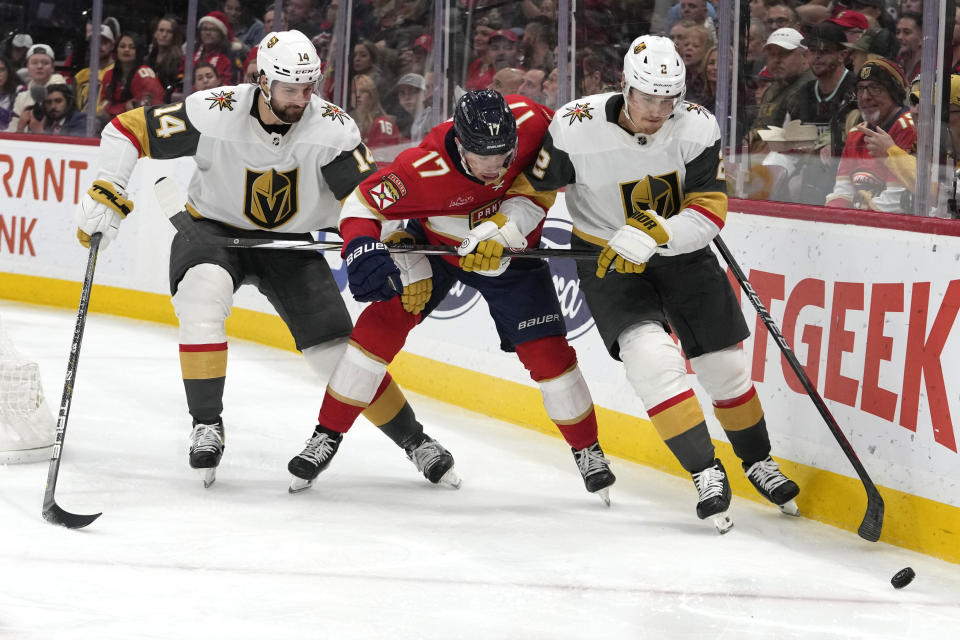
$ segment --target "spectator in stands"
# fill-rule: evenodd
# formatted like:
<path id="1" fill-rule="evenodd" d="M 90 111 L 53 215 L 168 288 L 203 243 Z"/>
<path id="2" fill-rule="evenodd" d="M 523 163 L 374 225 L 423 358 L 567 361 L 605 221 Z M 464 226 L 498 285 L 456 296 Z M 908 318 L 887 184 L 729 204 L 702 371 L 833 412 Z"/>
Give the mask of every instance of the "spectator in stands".
<path id="1" fill-rule="evenodd" d="M 870 59 L 874 59 L 879 57 L 895 59 L 899 46 L 893 33 L 880 27 L 873 27 L 867 30 L 855 43 L 845 43 L 843 46 L 851 50 L 850 58 L 851 70 L 855 78 L 859 73 L 860 68 Z"/>
<path id="2" fill-rule="evenodd" d="M 16 99 L 17 93 L 23 88 L 15 69 L 7 57 L 0 57 L 0 131 L 6 131 L 14 115 L 13 107 Z"/>
<path id="3" fill-rule="evenodd" d="M 286 0 L 284 7 L 289 30 L 298 30 L 305 34 L 307 37 L 311 37 L 319 31 L 318 27 L 319 23 L 314 0 Z M 268 29 L 265 33 L 269 33 Z"/>
<path id="4" fill-rule="evenodd" d="M 488 41 L 488 46 L 492 56 L 492 62 L 494 70 L 498 70 L 510 67 L 518 67 L 520 55 L 518 48 L 518 36 L 512 31 L 508 29 L 501 29 L 492 33 Z"/>
<path id="5" fill-rule="evenodd" d="M 387 114 L 380 103 L 379 94 L 375 81 L 369 75 L 361 74 L 354 77 L 352 82 L 350 99 L 351 103 L 350 114 L 356 122 L 361 133 L 364 142 L 369 148 L 374 148 L 397 144 L 401 141 L 399 130 L 394 117 Z"/>
<path id="6" fill-rule="evenodd" d="M 489 46 L 490 37 L 496 30 L 487 24 L 478 24 L 474 32 L 474 47 L 478 56 L 469 64 L 464 86 L 467 91 L 487 88 L 492 80 L 495 72 L 494 65 L 494 52 Z M 482 46 L 478 46 L 478 40 L 485 38 Z"/>
<path id="7" fill-rule="evenodd" d="M 960 73 L 960 5 L 958 5 L 955 11 L 954 24 L 952 34 L 952 46 L 951 61 L 953 73 Z"/>
<path id="8" fill-rule="evenodd" d="M 33 40 L 30 34 L 24 33 L 17 33 L 11 38 L 8 50 L 6 54 L 11 66 L 12 72 L 16 73 L 21 83 L 25 83 L 29 82 L 29 77 L 26 66 L 26 54 L 28 50 L 33 44 Z"/>
<path id="9" fill-rule="evenodd" d="M 698 85 L 699 89 L 698 94 L 691 98 L 686 98 L 699 104 L 713 113 L 715 107 L 718 73 L 718 48 L 714 45 L 706 53 L 703 59 L 696 70 L 695 75 L 699 80 Z"/>
<path id="10" fill-rule="evenodd" d="M 798 103 L 805 87 L 813 78 L 805 54 L 805 48 L 802 43 L 803 35 L 797 30 L 788 27 L 778 29 L 770 35 L 764 48 L 767 56 L 767 69 L 774 81 L 765 91 L 757 112 L 757 117 L 749 138 L 751 153 L 765 153 L 769 150 L 756 133 L 758 129 L 765 128 L 771 125 L 781 127 L 788 121 L 787 114 L 799 112 Z"/>
<path id="11" fill-rule="evenodd" d="M 692 27 L 696 26 L 695 22 L 688 20 L 681 20 L 671 26 L 668 32 L 668 36 L 674 43 L 676 50 L 680 52 L 685 42 L 687 31 Z"/>
<path id="12" fill-rule="evenodd" d="M 558 109 L 558 91 L 559 87 L 558 76 L 558 68 L 554 67 L 546 78 L 543 83 L 543 100 L 542 104 L 553 110 Z"/>
<path id="13" fill-rule="evenodd" d="M 120 114 L 138 107 L 163 104 L 164 90 L 152 68 L 143 64 L 145 53 L 143 44 L 138 35 L 126 32 L 120 39 L 117 45 L 117 58 L 114 67 L 105 74 L 100 92 L 100 104 L 104 120 L 109 120 Z"/>
<path id="14" fill-rule="evenodd" d="M 182 87 L 183 29 L 178 19 L 172 15 L 166 15 L 157 21 L 156 26 L 153 31 L 153 38 L 146 57 L 144 63 L 154 70 L 158 80 L 164 89 L 164 95 L 163 102 L 170 102 L 174 91 Z"/>
<path id="15" fill-rule="evenodd" d="M 544 100 L 544 93 L 543 89 L 545 76 L 545 72 L 541 69 L 534 68 L 524 72 L 523 81 L 517 91 L 518 94 L 525 96 L 539 103 L 543 104 Z"/>
<path id="16" fill-rule="evenodd" d="M 892 17 L 885 11 L 884 4 L 884 0 L 851 0 L 849 8 L 859 12 L 867 18 L 870 27 L 882 27 L 892 32 L 896 32 L 896 26 Z"/>
<path id="17" fill-rule="evenodd" d="M 34 44 L 27 52 L 27 67 L 30 80 L 26 88 L 17 95 L 13 107 L 13 115 L 7 128 L 11 132 L 22 132 L 28 129 L 34 115 L 32 107 L 39 99 L 41 102 L 46 93 L 46 87 L 52 84 L 66 84 L 66 80 L 59 74 L 54 72 L 54 54 L 52 48 L 45 44 Z"/>
<path id="18" fill-rule="evenodd" d="M 354 45 L 351 61 L 352 65 L 351 72 L 353 76 L 365 75 L 376 84 L 379 105 L 379 95 L 386 95 L 391 86 L 379 64 L 379 49 L 374 43 L 368 40 L 363 40 Z M 365 129 L 361 128 L 361 134 Z"/>
<path id="19" fill-rule="evenodd" d="M 716 34 L 713 29 L 700 25 L 694 25 L 687 30 L 683 46 L 678 51 L 685 64 L 687 72 L 686 81 L 688 93 L 692 94 L 697 102 L 702 101 L 707 94 L 706 81 L 702 73 L 707 52 L 716 45 Z"/>
<path id="20" fill-rule="evenodd" d="M 901 16 L 896 25 L 896 39 L 899 45 L 899 51 L 896 61 L 904 71 L 907 78 L 911 80 L 920 75 L 921 65 L 922 25 L 922 16 L 918 13 L 908 13 Z"/>
<path id="21" fill-rule="evenodd" d="M 603 93 L 606 85 L 606 79 L 605 75 L 606 69 L 602 59 L 598 55 L 591 53 L 587 53 L 583 58 L 580 65 L 581 71 L 578 78 L 581 89 L 578 95 L 581 96 L 594 95 Z"/>
<path id="22" fill-rule="evenodd" d="M 767 5 L 767 9 L 765 21 L 765 25 L 770 32 L 784 28 L 790 28 L 798 30 L 800 26 L 800 19 L 796 11 L 787 3 L 777 3 Z"/>
<path id="23" fill-rule="evenodd" d="M 921 0 L 902 0 L 899 4 L 899 15 L 902 15 L 906 13 L 922 13 L 923 1 Z"/>
<path id="24" fill-rule="evenodd" d="M 105 73 L 112 68 L 114 62 L 115 44 L 120 35 L 119 22 L 114 18 L 108 18 L 103 21 L 100 28 L 98 82 L 102 85 Z M 74 85 L 78 110 L 85 110 L 88 98 L 90 75 L 89 66 L 77 72 L 74 76 Z M 92 24 L 87 23 L 87 30 L 86 39 L 89 44 L 92 34 Z"/>
<path id="25" fill-rule="evenodd" d="M 713 3 L 706 0 L 679 0 L 669 10 L 667 16 L 667 25 L 666 30 L 669 32 L 673 26 L 681 20 L 685 19 L 690 20 L 696 24 L 714 28 L 714 21 L 716 17 L 716 8 Z"/>
<path id="26" fill-rule="evenodd" d="M 524 70 L 517 68 L 507 67 L 496 72 L 492 81 L 488 88 L 496 91 L 504 95 L 517 93 L 524 80 Z"/>
<path id="27" fill-rule="evenodd" d="M 555 62 L 553 53 L 556 46 L 555 30 L 551 30 L 553 20 L 541 17 L 532 20 L 526 24 L 521 42 L 522 57 L 520 66 L 527 70 L 535 69 L 544 70 L 552 68 Z"/>
<path id="28" fill-rule="evenodd" d="M 764 46 L 769 35 L 769 32 L 761 19 L 751 18 L 749 27 L 747 48 L 745 65 L 743 72 L 746 77 L 750 78 L 754 78 L 765 65 L 765 59 Z"/>
<path id="29" fill-rule="evenodd" d="M 771 151 L 764 155 L 761 165 L 753 167 L 744 185 L 745 196 L 750 199 L 759 199 L 786 202 L 822 205 L 824 197 L 820 196 L 818 201 L 811 201 L 805 191 L 804 177 L 807 165 L 820 162 L 815 149 L 818 138 L 817 126 L 810 124 L 804 124 L 798 119 L 788 122 L 784 128 L 773 126 L 758 130 L 758 134 Z"/>
<path id="30" fill-rule="evenodd" d="M 545 18 L 556 19 L 556 3 L 552 0 L 522 0 L 521 5 L 521 10 L 524 17 L 528 20 L 534 20 L 541 17 Z"/>
<path id="31" fill-rule="evenodd" d="M 900 148 L 911 153 L 915 152 L 916 131 L 907 109 L 904 105 L 907 83 L 902 71 L 896 63 L 887 59 L 879 58 L 865 63 L 859 72 L 856 90 L 863 123 L 848 134 L 837 174 L 835 187 L 825 200 L 828 207 L 851 207 L 891 212 L 908 212 L 912 208 L 910 194 L 903 183 L 879 160 L 872 157 L 868 149 L 865 128 L 886 130 Z"/>
<path id="32" fill-rule="evenodd" d="M 219 11 L 211 11 L 197 21 L 198 46 L 194 54 L 194 67 L 201 62 L 208 62 L 216 69 L 221 85 L 229 85 L 234 84 L 235 72 L 239 77 L 239 62 L 235 65 L 234 60 L 240 52 L 240 46 L 238 42 L 234 48 L 233 32 L 225 15 Z"/>
<path id="33" fill-rule="evenodd" d="M 409 73 L 402 76 L 395 86 L 398 104 L 403 111 L 405 117 L 397 119 L 400 135 L 410 139 L 415 143 L 419 142 L 425 132 L 429 129 L 422 121 L 426 112 L 425 105 L 425 95 L 426 87 L 425 78 L 420 74 Z M 421 138 L 415 140 L 413 135 L 414 124 Z"/>
<path id="34" fill-rule="evenodd" d="M 214 66 L 208 62 L 199 62 L 194 69 L 194 77 L 193 90 L 197 91 L 215 88 L 221 85 L 220 79 Z"/>
<path id="35" fill-rule="evenodd" d="M 288 27 L 285 12 L 281 12 L 280 20 L 278 24 L 274 25 L 274 5 L 270 4 L 263 14 L 264 35 L 273 31 L 283 31 L 288 30 Z M 255 46 L 260 43 L 256 43 Z"/>
<path id="36" fill-rule="evenodd" d="M 240 0 L 222 0 L 220 7 L 222 12 L 226 17 L 236 40 L 243 45 L 245 52 L 251 48 L 258 45 L 265 35 L 263 22 L 252 15 Z"/>
<path id="37" fill-rule="evenodd" d="M 957 217 L 957 189 L 960 172 L 957 150 L 960 150 L 960 75 L 952 73 L 951 78 L 948 112 L 948 124 L 949 142 L 946 151 L 947 164 L 941 168 L 940 175 L 932 176 L 934 185 L 939 185 L 939 196 L 932 208 L 932 215 L 940 217 Z M 917 176 L 917 158 L 899 146 L 890 134 L 881 128 L 872 129 L 866 127 L 862 128 L 867 149 L 871 156 L 883 162 L 887 168 L 895 175 L 911 193 L 916 194 Z M 919 86 L 911 90 L 911 104 L 915 107 L 919 102 Z"/>
<path id="38" fill-rule="evenodd" d="M 72 89 L 67 84 L 52 84 L 47 86 L 47 94 L 43 102 L 42 132 L 49 135 L 61 135 L 79 137 L 87 136 L 87 113 L 77 111 L 75 97 Z"/>
<path id="39" fill-rule="evenodd" d="M 865 16 L 861 13 L 851 10 L 842 10 L 827 21 L 835 24 L 839 26 L 844 30 L 846 41 L 853 44 L 870 26 Z"/>
<path id="40" fill-rule="evenodd" d="M 422 74 L 426 72 L 430 55 L 432 48 L 432 37 L 428 35 L 424 34 L 414 39 L 411 48 L 413 59 L 411 63 L 411 72 Z"/>

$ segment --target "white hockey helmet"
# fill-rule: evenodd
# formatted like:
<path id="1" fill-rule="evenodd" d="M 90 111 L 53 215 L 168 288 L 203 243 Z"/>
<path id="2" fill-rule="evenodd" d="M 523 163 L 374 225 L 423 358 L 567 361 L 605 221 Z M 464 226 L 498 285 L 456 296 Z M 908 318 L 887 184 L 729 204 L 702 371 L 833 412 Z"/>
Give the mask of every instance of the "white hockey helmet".
<path id="1" fill-rule="evenodd" d="M 686 88 L 685 83 L 686 70 L 684 62 L 677 52 L 673 42 L 668 37 L 645 35 L 637 38 L 632 42 L 624 57 L 623 75 L 624 83 L 623 90 L 625 99 L 629 105 L 629 89 L 632 87 L 645 94 L 655 96 L 671 97 L 675 99 L 675 108 L 683 100 Z"/>
<path id="2" fill-rule="evenodd" d="M 258 47 L 257 56 L 258 72 L 266 77 L 268 91 L 274 81 L 297 83 L 317 84 L 321 76 L 321 61 L 311 40 L 298 30 L 271 32 L 265 36 Z"/>

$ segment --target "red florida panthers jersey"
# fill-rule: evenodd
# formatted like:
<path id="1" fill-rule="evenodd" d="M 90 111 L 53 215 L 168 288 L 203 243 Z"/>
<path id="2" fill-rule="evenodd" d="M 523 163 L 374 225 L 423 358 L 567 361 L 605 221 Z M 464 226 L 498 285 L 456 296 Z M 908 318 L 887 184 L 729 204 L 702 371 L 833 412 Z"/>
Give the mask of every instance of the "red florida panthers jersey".
<path id="1" fill-rule="evenodd" d="M 387 167 L 381 169 L 364 180 L 346 201 L 341 216 L 340 230 L 346 245 L 353 237 L 369 234 L 370 225 L 365 222 L 419 218 L 430 242 L 436 244 L 458 245 L 470 229 L 499 211 L 507 190 L 524 168 L 536 160 L 542 140 L 553 115 L 551 110 L 523 96 L 509 95 L 504 96 L 516 119 L 518 136 L 517 156 L 500 179 L 493 183 L 484 184 L 466 173 L 453 141 L 453 123 L 449 120 L 432 129 L 419 146 L 405 150 Z M 530 246 L 538 245 L 542 221 L 527 237 Z M 456 265 L 456 257 L 449 260 Z"/>

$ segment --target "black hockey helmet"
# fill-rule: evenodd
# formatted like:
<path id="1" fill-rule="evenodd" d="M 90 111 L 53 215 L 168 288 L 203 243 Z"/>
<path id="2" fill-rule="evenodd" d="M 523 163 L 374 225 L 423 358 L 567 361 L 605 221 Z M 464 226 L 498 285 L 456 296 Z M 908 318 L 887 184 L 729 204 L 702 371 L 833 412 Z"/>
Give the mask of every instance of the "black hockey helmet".
<path id="1" fill-rule="evenodd" d="M 464 150 L 480 155 L 497 155 L 513 151 L 517 143 L 517 125 L 513 114 L 502 95 L 496 91 L 487 89 L 467 92 L 458 100 L 454 115 L 454 127 L 457 138 Z"/>

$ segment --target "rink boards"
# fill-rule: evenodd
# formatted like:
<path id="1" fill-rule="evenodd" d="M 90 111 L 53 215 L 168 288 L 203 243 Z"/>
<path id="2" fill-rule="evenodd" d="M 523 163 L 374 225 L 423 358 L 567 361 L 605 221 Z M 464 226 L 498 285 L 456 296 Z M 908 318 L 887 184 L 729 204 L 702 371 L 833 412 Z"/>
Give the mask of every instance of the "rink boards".
<path id="1" fill-rule="evenodd" d="M 882 540 L 960 563 L 960 463 L 953 415 L 960 415 L 960 342 L 954 329 L 960 304 L 960 281 L 954 280 L 960 251 L 960 238 L 950 222 L 925 220 L 917 232 L 915 219 L 838 213 L 767 204 L 759 216 L 756 203 L 731 203 L 731 208 L 751 208 L 752 214 L 730 213 L 723 236 L 886 499 L 887 515 Z M 0 148 L 0 298 L 75 308 L 87 252 L 75 240 L 73 207 L 96 173 L 97 148 L 87 144 L 60 144 L 12 136 Z M 390 369 L 405 387 L 461 406 L 556 435 L 541 405 L 539 394 L 514 356 L 499 352 L 499 342 L 482 300 L 474 290 L 457 288 L 433 316 L 411 334 L 406 350 Z M 743 345 L 765 408 L 775 454 L 803 487 L 798 504 L 806 516 L 855 531 L 866 507 L 862 487 L 823 421 L 745 298 L 742 309 L 755 335 Z M 151 187 L 159 176 L 173 176 L 185 189 L 193 170 L 192 160 L 140 162 L 129 187 L 136 210 L 124 224 L 118 239 L 99 259 L 91 310 L 175 324 L 168 293 L 167 260 L 173 228 L 160 214 Z M 654 432 L 619 365 L 607 356 L 580 293 L 572 263 L 563 259 L 551 265 L 569 333 L 600 412 L 601 440 L 608 453 L 681 475 L 682 471 Z M 228 334 L 292 350 L 288 332 L 263 297 L 247 286 L 238 292 Z M 571 232 L 561 195 L 543 235 L 548 246 L 565 247 Z M 711 432 L 728 469 L 738 466 L 710 409 L 706 410 Z M 756 494 L 736 471 L 730 477 L 737 493 L 754 500 Z M 341 286 L 345 290 L 345 271 L 337 254 L 326 254 Z M 344 293 L 352 314 L 362 308 Z"/>

